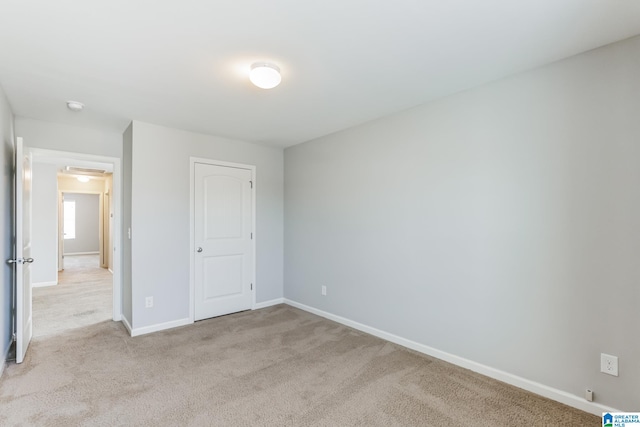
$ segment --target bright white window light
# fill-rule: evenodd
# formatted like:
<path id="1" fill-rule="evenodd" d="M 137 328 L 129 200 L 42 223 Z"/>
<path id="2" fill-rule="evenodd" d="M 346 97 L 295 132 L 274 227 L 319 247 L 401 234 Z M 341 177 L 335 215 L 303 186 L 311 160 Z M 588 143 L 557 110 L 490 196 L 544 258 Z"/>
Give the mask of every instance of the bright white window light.
<path id="1" fill-rule="evenodd" d="M 281 81 L 280 69 L 276 65 L 264 62 L 259 62 L 252 65 L 249 77 L 251 82 L 256 86 L 263 89 L 271 89 L 279 85 Z"/>

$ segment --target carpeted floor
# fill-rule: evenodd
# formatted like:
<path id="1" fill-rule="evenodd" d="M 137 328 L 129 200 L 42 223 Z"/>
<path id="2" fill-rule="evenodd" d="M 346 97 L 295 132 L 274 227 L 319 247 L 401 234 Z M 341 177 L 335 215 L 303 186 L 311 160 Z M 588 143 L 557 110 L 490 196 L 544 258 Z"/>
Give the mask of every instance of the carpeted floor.
<path id="1" fill-rule="evenodd" d="M 415 352 L 286 305 L 215 318 L 179 328 L 131 338 L 120 323 L 109 321 L 71 330 L 57 335 L 35 338 L 24 363 L 20 365 L 9 364 L 0 382 L 0 425 L 5 426 L 345 426 L 600 426 L 599 418 Z"/>
<path id="2" fill-rule="evenodd" d="M 65 260 L 65 270 L 58 273 L 58 285 L 33 289 L 33 337 L 39 337 L 46 336 L 112 319 L 112 274 L 107 270 L 99 267 L 99 255 L 82 255 L 72 256 L 66 255 Z"/>

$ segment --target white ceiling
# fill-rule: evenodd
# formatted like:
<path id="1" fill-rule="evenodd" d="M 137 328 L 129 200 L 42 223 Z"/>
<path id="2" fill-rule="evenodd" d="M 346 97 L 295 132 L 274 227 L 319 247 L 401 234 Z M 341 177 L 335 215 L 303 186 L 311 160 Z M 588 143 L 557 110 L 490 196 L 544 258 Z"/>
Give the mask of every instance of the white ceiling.
<path id="1" fill-rule="evenodd" d="M 640 0 L 325 0 L 232 0 L 2 0 L 0 8 L 0 82 L 16 115 L 60 123 L 122 132 L 132 119 L 280 147 L 293 145 L 587 50 L 640 34 Z M 282 69 L 283 83 L 268 92 L 251 86 L 247 76 L 251 63 L 261 60 L 273 61 Z M 66 110 L 65 101 L 72 99 L 87 104 L 82 114 Z"/>

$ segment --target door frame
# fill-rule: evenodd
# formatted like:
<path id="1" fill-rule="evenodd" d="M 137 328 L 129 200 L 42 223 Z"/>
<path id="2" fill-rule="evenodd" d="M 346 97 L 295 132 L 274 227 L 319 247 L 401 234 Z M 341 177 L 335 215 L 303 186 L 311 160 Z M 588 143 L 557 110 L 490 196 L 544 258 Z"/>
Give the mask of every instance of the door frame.
<path id="1" fill-rule="evenodd" d="M 104 244 L 106 237 L 104 223 L 105 220 L 104 215 L 105 211 L 104 204 L 105 192 L 83 190 L 63 191 L 58 188 L 58 200 L 59 210 L 62 210 L 62 215 L 59 222 L 58 227 L 59 230 L 63 230 L 64 218 L 63 198 L 65 194 L 73 194 L 96 195 L 98 196 L 98 223 L 99 245 L 99 252 L 98 250 L 100 268 L 106 268 L 102 262 L 105 257 L 105 251 Z M 63 231 L 58 233 L 58 243 L 59 251 L 62 247 L 62 252 L 59 257 L 59 258 L 64 256 L 64 238 Z"/>
<path id="2" fill-rule="evenodd" d="M 35 161 L 53 162 L 57 160 L 66 161 L 90 162 L 111 164 L 113 167 L 112 178 L 113 176 L 112 190 L 113 196 L 111 202 L 113 206 L 114 217 L 113 228 L 113 238 L 112 245 L 113 249 L 112 302 L 112 321 L 122 321 L 122 224 L 122 181 L 121 158 L 72 152 L 27 147 L 33 155 Z"/>
<path id="3" fill-rule="evenodd" d="M 189 264 L 189 323 L 195 323 L 195 220 L 195 164 L 199 163 L 216 166 L 245 169 L 251 170 L 252 180 L 252 186 L 251 197 L 252 205 L 251 209 L 253 238 L 251 247 L 252 257 L 252 285 L 253 283 L 251 310 L 255 309 L 256 305 L 257 284 L 256 277 L 256 244 L 258 235 L 256 227 L 256 199 L 257 187 L 256 166 L 254 165 L 236 163 L 197 157 L 190 157 L 190 204 L 189 215 L 190 231 Z"/>

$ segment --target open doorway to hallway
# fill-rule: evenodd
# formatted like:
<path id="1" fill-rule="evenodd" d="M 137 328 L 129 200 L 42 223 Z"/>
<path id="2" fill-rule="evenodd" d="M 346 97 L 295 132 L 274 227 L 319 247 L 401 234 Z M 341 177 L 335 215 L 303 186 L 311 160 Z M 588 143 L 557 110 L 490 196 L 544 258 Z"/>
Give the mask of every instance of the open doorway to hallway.
<path id="1" fill-rule="evenodd" d="M 33 159 L 32 224 L 32 240 L 34 256 L 32 275 L 33 290 L 32 294 L 33 336 L 44 338 L 61 334 L 69 330 L 121 319 L 121 301 L 120 246 L 121 238 L 119 197 L 121 181 L 119 159 L 75 153 L 61 152 L 32 148 Z M 74 228 L 70 239 L 65 239 L 64 206 L 65 197 L 76 209 L 76 218 L 68 221 Z M 92 199 L 90 211 L 82 208 L 82 198 Z M 86 221 L 85 215 L 89 215 L 93 221 Z"/>
<path id="2" fill-rule="evenodd" d="M 113 187 L 112 171 L 107 168 L 81 168 L 57 164 L 43 164 L 33 162 L 33 216 L 34 232 L 32 238 L 40 263 L 34 266 L 34 277 L 48 277 L 53 273 L 55 281 L 33 282 L 33 337 L 51 336 L 69 330 L 111 320 L 113 316 L 113 288 L 111 243 L 113 239 L 112 206 L 110 199 Z M 57 271 L 43 270 L 56 262 L 57 257 Z M 47 237 L 52 236 L 55 230 L 57 243 Z"/>

